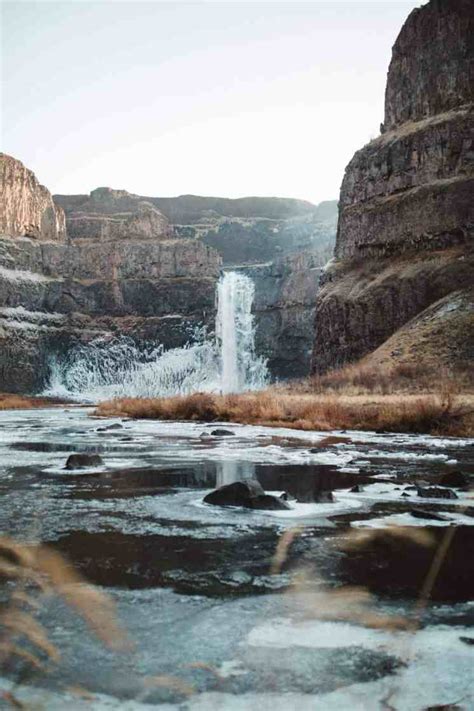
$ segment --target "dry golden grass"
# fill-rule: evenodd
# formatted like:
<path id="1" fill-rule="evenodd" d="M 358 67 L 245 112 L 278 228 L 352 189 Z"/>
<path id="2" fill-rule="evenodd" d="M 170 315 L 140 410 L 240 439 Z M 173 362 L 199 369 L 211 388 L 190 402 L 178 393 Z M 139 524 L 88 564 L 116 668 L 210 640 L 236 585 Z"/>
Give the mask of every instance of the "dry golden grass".
<path id="1" fill-rule="evenodd" d="M 49 640 L 47 630 L 35 617 L 44 599 L 53 595 L 57 596 L 82 617 L 99 639 L 107 646 L 113 649 L 126 649 L 126 637 L 117 623 L 113 604 L 110 598 L 99 590 L 88 585 L 60 554 L 45 546 L 22 544 L 4 536 L 0 540 L 0 581 L 9 583 L 10 598 L 3 603 L 0 612 L 0 666 L 14 659 L 23 661 L 31 669 L 46 671 L 50 663 L 59 661 L 61 654 L 57 646 Z"/>
<path id="2" fill-rule="evenodd" d="M 442 394 L 474 393 L 474 379 L 472 370 L 458 371 L 454 372 L 447 369 L 430 367 L 427 363 L 399 363 L 395 365 L 378 366 L 362 361 L 329 372 L 321 376 L 316 375 L 295 384 L 299 391 L 323 394 L 336 393 L 347 395 L 370 394 Z"/>
<path id="3" fill-rule="evenodd" d="M 57 401 L 45 398 L 28 397 L 23 395 L 4 393 L 0 393 L 0 410 L 17 409 L 27 409 L 44 407 L 53 404 L 58 404 Z"/>
<path id="4" fill-rule="evenodd" d="M 466 397 L 457 401 L 451 394 L 430 395 L 374 396 L 370 397 L 300 393 L 290 393 L 284 389 L 272 388 L 264 391 L 227 395 L 196 393 L 191 395 L 149 399 L 123 398 L 101 403 L 94 412 L 100 416 L 126 416 L 139 419 L 218 421 L 288 427 L 296 429 L 326 431 L 336 429 L 374 430 L 468 436 L 474 433 L 474 398 Z"/>

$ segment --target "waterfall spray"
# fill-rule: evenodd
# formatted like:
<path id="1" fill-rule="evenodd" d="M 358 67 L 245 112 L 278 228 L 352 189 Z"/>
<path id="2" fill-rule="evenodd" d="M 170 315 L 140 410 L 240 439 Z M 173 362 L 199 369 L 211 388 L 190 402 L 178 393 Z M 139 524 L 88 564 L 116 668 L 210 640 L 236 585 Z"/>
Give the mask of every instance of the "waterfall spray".
<path id="1" fill-rule="evenodd" d="M 250 278 L 241 273 L 227 272 L 220 279 L 217 289 L 216 339 L 206 338 L 201 331 L 196 333 L 192 342 L 183 347 L 165 351 L 161 345 L 141 349 L 131 338 L 123 337 L 108 341 L 99 338 L 88 344 L 75 346 L 64 356 L 51 358 L 50 381 L 45 394 L 53 396 L 93 402 L 116 397 L 157 397 L 196 392 L 220 392 L 227 393 L 263 388 L 268 381 L 268 373 L 265 360 L 255 354 L 255 320 L 251 311 L 254 295 L 254 284 Z"/>

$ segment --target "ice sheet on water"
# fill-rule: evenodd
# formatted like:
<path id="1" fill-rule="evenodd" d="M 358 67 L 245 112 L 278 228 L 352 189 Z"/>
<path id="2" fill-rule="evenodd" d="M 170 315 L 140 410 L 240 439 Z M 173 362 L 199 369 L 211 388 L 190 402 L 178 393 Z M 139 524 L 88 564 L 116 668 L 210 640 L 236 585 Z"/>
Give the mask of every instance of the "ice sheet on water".
<path id="1" fill-rule="evenodd" d="M 391 526 L 404 526 L 427 527 L 425 526 L 443 527 L 455 525 L 474 526 L 474 517 L 440 510 L 436 512 L 443 516 L 447 520 L 441 520 L 415 517 L 408 513 L 395 514 L 362 521 L 355 521 L 351 522 L 351 526 L 358 528 L 387 528 Z"/>

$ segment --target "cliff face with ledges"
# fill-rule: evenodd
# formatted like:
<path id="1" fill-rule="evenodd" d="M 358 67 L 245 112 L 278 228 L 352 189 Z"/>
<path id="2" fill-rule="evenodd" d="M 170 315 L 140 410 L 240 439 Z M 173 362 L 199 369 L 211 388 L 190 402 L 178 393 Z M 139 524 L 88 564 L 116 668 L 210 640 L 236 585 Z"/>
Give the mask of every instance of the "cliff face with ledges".
<path id="1" fill-rule="evenodd" d="M 34 174 L 19 161 L 5 154 L 0 153 L 0 190 L 2 199 L 0 205 L 0 235 L 8 235 L 12 237 L 26 236 L 38 239 L 63 241 L 65 237 L 65 216 L 63 210 L 55 204 L 48 190 L 38 182 Z"/>
<path id="2" fill-rule="evenodd" d="M 409 16 L 394 46 L 387 82 L 384 133 L 357 152 L 347 167 L 341 188 L 335 258 L 325 270 L 316 308 L 313 370 L 321 372 L 369 354 L 381 345 L 399 329 L 437 301 L 460 289 L 469 290 L 473 283 L 474 169 L 473 41 L 474 33 L 474 5 L 464 0 L 433 0 Z M 396 350 L 398 359 L 408 358 L 414 349 L 408 345 Z M 447 340 L 450 336 L 450 312 L 446 311 L 444 325 Z"/>
<path id="3" fill-rule="evenodd" d="M 271 375 L 279 379 L 292 379 L 307 375 L 310 369 L 313 340 L 313 332 L 307 325 L 313 323 L 321 264 L 316 253 L 305 251 L 280 257 L 268 264 L 238 267 L 252 279 L 255 285 L 255 295 L 253 309 L 256 328 L 256 349 L 258 354 L 268 359 L 267 364 Z"/>
<path id="4" fill-rule="evenodd" d="M 258 353 L 267 358 L 270 372 L 276 379 L 308 375 L 310 367 L 312 344 L 312 332 L 307 325 L 313 320 L 320 267 L 327 261 L 334 247 L 337 217 L 337 201 L 328 201 L 315 205 L 301 200 L 274 198 L 252 198 L 230 199 L 187 195 L 174 198 L 145 197 L 110 188 L 97 188 L 88 195 L 58 195 L 54 197 L 66 211 L 68 235 L 76 246 L 101 242 L 115 242 L 117 251 L 121 252 L 118 242 L 132 233 L 143 241 L 152 235 L 154 242 L 172 239 L 181 241 L 183 260 L 187 254 L 195 258 L 186 265 L 185 272 L 193 273 L 209 250 L 220 255 L 224 267 L 245 271 L 253 279 L 255 286 L 254 312 L 256 327 L 256 344 Z M 148 234 L 145 216 L 154 214 L 162 221 Z M 139 249 L 136 243 L 132 255 L 129 250 L 127 259 L 137 262 L 131 268 L 140 270 Z M 156 304 L 158 300 L 141 285 L 137 293 L 147 296 L 150 303 Z M 125 300 L 130 302 L 132 285 L 128 281 L 127 289 L 118 289 Z M 166 292 L 159 297 L 159 302 L 173 309 L 174 297 L 166 301 Z M 149 261 L 148 246 L 141 246 L 141 258 Z M 132 230 L 131 220 L 137 215 L 138 229 Z M 196 245 L 195 253 L 188 251 L 191 242 Z M 196 301 L 189 292 L 191 302 Z"/>
<path id="5" fill-rule="evenodd" d="M 145 197 L 109 188 L 97 188 L 88 195 L 56 195 L 55 200 L 65 209 L 68 234 L 71 239 L 82 239 L 93 235 L 100 239 L 120 239 L 120 223 L 127 219 L 127 215 L 140 213 L 140 236 L 146 236 L 146 217 L 160 216 L 163 221 L 161 228 L 151 230 L 155 240 L 158 231 L 163 239 L 174 238 L 196 239 L 213 248 L 220 254 L 224 265 L 229 266 L 269 262 L 286 254 L 308 250 L 317 251 L 326 256 L 333 249 L 337 217 L 337 202 L 328 201 L 315 205 L 301 200 L 278 198 L 260 198 L 256 197 L 233 199 L 193 196 L 181 196 L 173 198 Z M 128 223 L 123 230 L 125 234 L 130 235 L 131 227 Z"/>
<path id="6" fill-rule="evenodd" d="M 21 185 L 12 190 L 9 178 L 0 185 L 2 196 L 6 195 L 8 208 L 4 210 L 6 233 L 0 237 L 0 391 L 35 392 L 46 383 L 50 354 L 63 352 L 76 342 L 87 342 L 95 338 L 128 335 L 136 340 L 160 343 L 166 348 L 183 346 L 191 337 L 196 327 L 213 326 L 215 314 L 215 289 L 222 261 L 214 250 L 195 240 L 172 239 L 168 221 L 154 206 L 133 201 L 117 212 L 115 202 L 105 209 L 77 218 L 79 227 L 72 239 L 57 231 L 51 231 L 51 222 L 41 218 L 43 207 L 55 209 L 50 195 L 18 161 L 8 157 L 8 175 L 26 176 L 28 185 Z M 57 213 L 64 217 L 60 207 Z"/>

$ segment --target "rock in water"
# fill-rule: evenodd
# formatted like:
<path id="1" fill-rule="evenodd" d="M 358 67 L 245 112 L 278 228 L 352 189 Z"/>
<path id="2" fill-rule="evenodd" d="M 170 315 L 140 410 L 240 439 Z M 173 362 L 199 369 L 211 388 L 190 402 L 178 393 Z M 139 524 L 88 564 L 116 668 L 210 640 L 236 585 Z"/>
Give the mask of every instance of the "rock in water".
<path id="1" fill-rule="evenodd" d="M 97 454 L 73 454 L 68 457 L 65 468 L 69 470 L 73 470 L 85 468 L 95 467 L 103 465 L 103 461 L 101 456 Z"/>
<path id="2" fill-rule="evenodd" d="M 235 434 L 234 432 L 226 429 L 221 429 L 217 428 L 217 429 L 212 430 L 210 434 L 213 436 L 222 437 L 230 436 L 234 436 Z"/>
<path id="3" fill-rule="evenodd" d="M 469 485 L 469 481 L 468 477 L 458 470 L 456 470 L 443 475 L 439 481 L 439 486 L 446 487 L 452 487 L 459 488 L 464 487 Z"/>
<path id="4" fill-rule="evenodd" d="M 439 487 L 417 487 L 417 492 L 419 497 L 426 498 L 458 499 L 457 494 L 453 491 L 447 488 Z"/>
<path id="5" fill-rule="evenodd" d="M 447 521 L 450 519 L 440 514 L 430 511 L 414 509 L 410 511 L 410 515 L 416 518 L 421 519 L 429 519 L 439 521 Z"/>
<path id="6" fill-rule="evenodd" d="M 209 504 L 221 506 L 237 506 L 251 509 L 272 510 L 289 510 L 291 508 L 287 502 L 279 498 L 266 494 L 258 481 L 249 479 L 222 486 L 204 497 L 204 502 Z"/>

